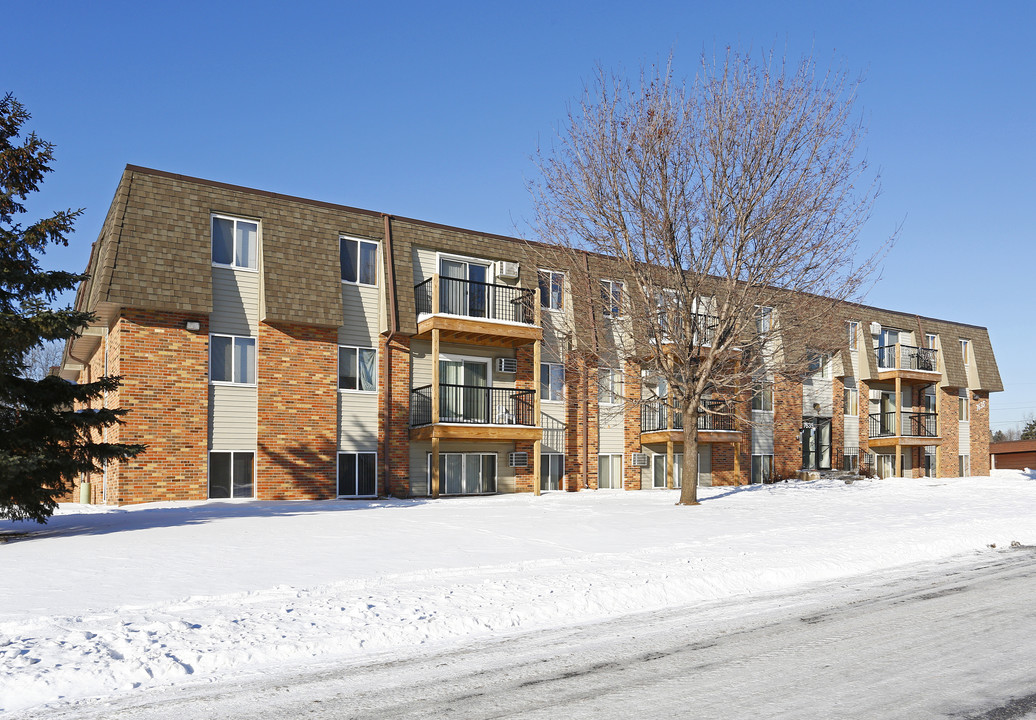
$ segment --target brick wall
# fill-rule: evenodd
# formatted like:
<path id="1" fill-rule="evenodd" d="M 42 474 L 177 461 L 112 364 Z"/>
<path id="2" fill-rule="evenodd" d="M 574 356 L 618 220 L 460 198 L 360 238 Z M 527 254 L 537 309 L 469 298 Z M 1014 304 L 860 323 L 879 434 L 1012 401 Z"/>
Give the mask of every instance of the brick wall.
<path id="1" fill-rule="evenodd" d="M 844 391 L 845 387 L 844 378 L 835 378 L 832 384 L 833 388 L 833 411 L 831 426 L 831 462 L 832 470 L 841 470 L 843 461 L 845 412 Z"/>
<path id="2" fill-rule="evenodd" d="M 959 451 L 959 439 L 958 424 L 959 420 L 958 403 L 959 389 L 954 387 L 945 388 L 937 387 L 939 412 L 938 421 L 938 427 L 942 442 L 939 450 L 938 477 L 959 477 L 958 455 Z"/>
<path id="3" fill-rule="evenodd" d="M 577 491 L 583 487 L 586 471 L 583 465 L 583 434 L 586 423 L 586 419 L 581 411 L 583 400 L 587 398 L 587 386 L 586 363 L 578 354 L 570 353 L 565 361 L 566 397 L 565 421 L 566 425 L 565 452 L 565 486 L 568 491 Z M 589 458 L 589 465 L 595 462 L 593 458 Z"/>
<path id="4" fill-rule="evenodd" d="M 208 316 L 195 314 L 126 310 L 109 337 L 110 353 L 119 359 L 109 363 L 109 372 L 124 376 L 117 402 L 130 412 L 119 434 L 120 442 L 147 444 L 146 452 L 118 468 L 109 467 L 108 502 L 120 504 L 141 502 L 206 499 L 207 493 Z M 200 331 L 187 331 L 184 325 L 189 320 L 200 322 Z"/>
<path id="5" fill-rule="evenodd" d="M 515 468 L 515 492 L 533 492 L 539 480 L 535 475 L 534 452 L 534 441 L 515 441 L 514 446 L 515 451 L 528 453 L 528 462 L 526 468 Z M 533 344 L 516 348 L 517 371 L 515 378 L 515 389 L 538 389 L 535 384 L 534 355 Z M 536 418 L 536 424 L 541 425 L 541 418 Z M 506 461 L 506 456 L 500 459 Z"/>
<path id="6" fill-rule="evenodd" d="M 774 479 L 784 479 L 795 476 L 802 464 L 801 437 L 803 391 L 801 383 L 795 383 L 778 376 L 774 384 Z"/>
<path id="7" fill-rule="evenodd" d="M 295 324 L 260 324 L 257 343 L 258 419 L 258 450 L 256 480 L 256 497 L 263 499 L 310 499 L 327 498 L 336 496 L 337 400 L 337 329 Z"/>
<path id="8" fill-rule="evenodd" d="M 988 393 L 976 392 L 970 402 L 970 460 L 972 476 L 988 475 L 990 471 L 989 445 L 990 441 L 989 406 Z"/>
<path id="9" fill-rule="evenodd" d="M 381 339 L 382 352 L 388 352 L 391 378 L 388 417 L 379 422 L 379 428 L 384 426 L 383 440 L 387 476 L 385 482 L 387 493 L 395 497 L 406 497 L 410 494 L 409 439 L 410 373 L 410 338 L 396 335 L 392 340 Z"/>
<path id="10" fill-rule="evenodd" d="M 640 490 L 642 486 L 642 468 L 633 466 L 631 459 L 631 454 L 642 450 L 640 433 L 641 427 L 641 408 L 639 404 L 642 391 L 640 366 L 632 362 L 626 362 L 624 369 L 624 384 L 626 399 L 624 410 L 624 489 L 629 490 Z"/>

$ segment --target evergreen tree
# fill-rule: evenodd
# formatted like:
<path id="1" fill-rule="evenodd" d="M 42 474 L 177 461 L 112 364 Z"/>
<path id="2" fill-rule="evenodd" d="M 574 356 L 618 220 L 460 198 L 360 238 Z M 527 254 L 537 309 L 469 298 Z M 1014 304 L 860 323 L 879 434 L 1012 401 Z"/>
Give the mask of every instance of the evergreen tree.
<path id="1" fill-rule="evenodd" d="M 27 212 L 23 203 L 31 193 L 37 192 L 45 174 L 50 172 L 54 146 L 33 134 L 20 138 L 21 126 L 30 118 L 28 111 L 9 93 L 0 100 L 0 517 L 44 523 L 57 507 L 57 498 L 73 489 L 73 480 L 82 473 L 100 471 L 106 462 L 124 460 L 143 451 L 143 446 L 101 442 L 103 429 L 118 424 L 125 410 L 88 408 L 120 385 L 118 377 L 105 377 L 91 383 L 73 384 L 54 376 L 32 379 L 27 376 L 29 354 L 44 342 L 69 339 L 92 321 L 94 315 L 69 308 L 53 309 L 51 305 L 59 293 L 75 288 L 86 276 L 70 272 L 41 270 L 37 257 L 52 243 L 67 245 L 67 237 L 82 210 L 63 210 L 23 227 L 17 220 Z"/>
<path id="2" fill-rule="evenodd" d="M 1020 439 L 1023 440 L 1036 440 L 1036 417 L 1031 414 L 1026 417 L 1027 421 L 1021 432 Z"/>

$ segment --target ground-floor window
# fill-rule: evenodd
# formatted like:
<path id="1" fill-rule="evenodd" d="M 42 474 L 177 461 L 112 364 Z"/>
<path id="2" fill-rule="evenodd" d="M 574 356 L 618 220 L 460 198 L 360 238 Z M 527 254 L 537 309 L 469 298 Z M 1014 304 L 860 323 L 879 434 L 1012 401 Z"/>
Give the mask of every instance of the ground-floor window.
<path id="1" fill-rule="evenodd" d="M 936 477 L 936 446 L 925 446 L 924 451 L 924 475 L 927 477 Z"/>
<path id="2" fill-rule="evenodd" d="M 598 454 L 598 489 L 622 489 L 623 485 L 622 464 L 622 454 Z"/>
<path id="3" fill-rule="evenodd" d="M 653 488 L 667 488 L 667 456 L 663 454 L 656 454 L 653 458 Z M 683 453 L 675 453 L 673 465 L 673 488 L 682 488 Z"/>
<path id="4" fill-rule="evenodd" d="M 881 478 L 887 478 L 896 476 L 895 460 L 895 456 L 890 454 L 876 454 L 877 475 Z"/>
<path id="5" fill-rule="evenodd" d="M 750 482 L 754 484 L 759 484 L 771 482 L 773 475 L 773 455 L 752 455 Z"/>
<path id="6" fill-rule="evenodd" d="M 856 447 L 847 447 L 849 446 L 843 448 L 842 457 L 842 471 L 857 472 L 859 469 L 859 449 Z"/>
<path id="7" fill-rule="evenodd" d="M 337 495 L 344 497 L 373 497 L 377 495 L 377 454 L 372 452 L 357 453 L 339 452 L 338 457 L 338 464 Z"/>
<path id="8" fill-rule="evenodd" d="M 497 455 L 493 453 L 439 453 L 439 468 L 441 494 L 474 494 L 495 493 L 497 489 Z M 431 488 L 431 453 L 428 453 L 428 487 Z"/>
<path id="9" fill-rule="evenodd" d="M 971 475 L 970 464 L 970 455 L 958 455 L 959 477 L 968 477 Z"/>
<path id="10" fill-rule="evenodd" d="M 254 469 L 255 453 L 251 451 L 212 451 L 209 455 L 209 481 L 208 494 L 209 498 L 250 498 L 254 496 Z"/>
<path id="11" fill-rule="evenodd" d="M 541 466 L 540 475 L 541 491 L 561 490 L 562 482 L 564 474 L 564 454 L 541 453 Z"/>

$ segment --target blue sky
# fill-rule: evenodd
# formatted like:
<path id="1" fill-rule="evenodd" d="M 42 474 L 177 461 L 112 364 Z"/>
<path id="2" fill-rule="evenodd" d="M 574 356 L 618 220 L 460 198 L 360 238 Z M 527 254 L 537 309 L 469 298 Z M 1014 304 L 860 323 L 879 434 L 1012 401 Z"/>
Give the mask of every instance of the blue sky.
<path id="1" fill-rule="evenodd" d="M 18 3 L 6 8 L 0 91 L 12 91 L 32 112 L 31 128 L 57 144 L 57 162 L 33 208 L 39 212 L 67 206 L 87 208 L 69 248 L 48 253 L 46 266 L 82 269 L 126 163 L 502 234 L 521 232 L 532 205 L 524 183 L 536 173 L 529 157 L 558 124 L 596 66 L 634 71 L 673 52 L 679 74 L 693 74 L 699 55 L 733 45 L 759 52 L 772 47 L 794 59 L 810 53 L 823 65 L 842 64 L 866 78 L 860 93 L 869 161 L 881 171 L 882 192 L 864 236 L 876 244 L 902 223 L 899 239 L 868 299 L 869 304 L 989 327 L 1006 391 L 993 396 L 993 428 L 1006 429 L 1036 410 L 1032 285 L 1036 238 L 1031 216 L 1036 190 L 1036 67 L 1030 46 L 1036 3 L 883 2 L 647 2 L 635 3 L 294 3 Z"/>

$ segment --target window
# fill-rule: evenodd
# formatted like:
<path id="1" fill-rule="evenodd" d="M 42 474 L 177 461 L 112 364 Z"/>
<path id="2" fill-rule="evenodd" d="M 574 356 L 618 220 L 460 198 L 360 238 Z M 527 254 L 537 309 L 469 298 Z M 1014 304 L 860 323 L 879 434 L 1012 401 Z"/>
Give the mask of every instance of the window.
<path id="1" fill-rule="evenodd" d="M 541 400 L 546 401 L 560 401 L 564 400 L 564 388 L 565 380 L 564 365 L 559 363 L 541 363 Z"/>
<path id="2" fill-rule="evenodd" d="M 216 265 L 246 269 L 257 269 L 258 222 L 222 216 L 212 215 L 212 263 Z"/>
<path id="3" fill-rule="evenodd" d="M 254 451 L 212 451 L 209 455 L 209 481 L 208 494 L 209 498 L 251 498 L 254 494 Z"/>
<path id="4" fill-rule="evenodd" d="M 958 418 L 960 422 L 969 422 L 969 405 L 967 391 L 961 391 L 961 393 L 958 397 Z"/>
<path id="5" fill-rule="evenodd" d="M 814 376 L 815 379 L 831 379 L 831 360 L 830 356 L 824 353 L 814 352 L 809 355 L 807 368 L 808 374 Z"/>
<path id="6" fill-rule="evenodd" d="M 343 346 L 339 346 L 338 353 L 338 388 L 342 390 L 352 390 L 364 392 L 377 392 L 377 380 L 376 359 L 377 353 L 375 349 Z"/>
<path id="7" fill-rule="evenodd" d="M 970 477 L 971 473 L 970 464 L 970 455 L 958 455 L 958 469 L 960 477 Z"/>
<path id="8" fill-rule="evenodd" d="M 488 453 L 439 453 L 439 466 L 440 488 L 443 494 L 476 494 L 495 493 L 497 488 L 497 455 Z M 428 453 L 428 472 L 429 488 L 431 488 L 431 453 Z"/>
<path id="9" fill-rule="evenodd" d="M 856 321 L 847 321 L 848 344 L 850 350 L 858 350 L 858 333 L 859 323 Z"/>
<path id="10" fill-rule="evenodd" d="M 757 386 L 752 398 L 752 411 L 773 412 L 773 387 L 771 383 L 762 383 Z"/>
<path id="11" fill-rule="evenodd" d="M 772 316 L 773 308 L 766 306 L 758 306 L 756 310 L 756 329 L 759 334 L 765 334 L 770 332 L 772 328 Z"/>
<path id="12" fill-rule="evenodd" d="M 857 472 L 859 469 L 859 449 L 856 447 L 844 447 L 842 457 L 843 457 L 842 466 L 842 471 Z"/>
<path id="13" fill-rule="evenodd" d="M 844 387 L 844 415 L 849 416 L 859 416 L 858 401 L 858 390 L 854 387 Z"/>
<path id="14" fill-rule="evenodd" d="M 623 489 L 622 464 L 622 454 L 599 454 L 598 459 L 598 489 Z"/>
<path id="15" fill-rule="evenodd" d="M 564 274 L 559 272 L 544 270 L 538 271 L 538 281 L 540 293 L 541 305 L 543 308 L 551 310 L 562 310 L 564 306 Z"/>
<path id="16" fill-rule="evenodd" d="M 667 488 L 667 456 L 663 454 L 655 454 L 653 457 L 653 477 L 652 484 L 654 488 Z M 675 453 L 673 467 L 673 488 L 681 488 L 682 482 L 683 453 Z"/>
<path id="17" fill-rule="evenodd" d="M 937 341 L 937 334 L 926 334 L 925 337 L 926 348 L 931 349 L 936 349 Z"/>
<path id="18" fill-rule="evenodd" d="M 621 311 L 623 287 L 623 283 L 619 281 L 601 280 L 601 294 L 605 317 L 616 318 L 621 317 Z"/>
<path id="19" fill-rule="evenodd" d="M 963 360 L 964 365 L 967 366 L 970 364 L 970 341 L 965 339 L 960 340 L 961 349 Z"/>
<path id="20" fill-rule="evenodd" d="M 222 335 L 210 335 L 210 380 L 215 383 L 227 383 L 253 385 L 256 383 L 256 339 L 249 337 Z"/>
<path id="21" fill-rule="evenodd" d="M 340 266 L 342 282 L 372 286 L 377 285 L 377 253 L 378 243 L 342 236 L 340 240 Z"/>
<path id="22" fill-rule="evenodd" d="M 599 404 L 617 404 L 623 402 L 623 378 L 622 371 L 618 369 L 606 368 L 599 368 Z"/>
<path id="23" fill-rule="evenodd" d="M 760 484 L 770 482 L 773 476 L 773 455 L 753 455 L 752 460 L 750 482 L 753 484 Z"/>
<path id="24" fill-rule="evenodd" d="M 562 481 L 564 474 L 564 455 L 552 453 L 541 453 L 541 491 L 556 491 L 562 489 Z"/>
<path id="25" fill-rule="evenodd" d="M 353 453 L 339 452 L 338 457 L 338 464 L 337 495 L 341 497 L 373 497 L 377 495 L 377 454 L 372 452 Z"/>

